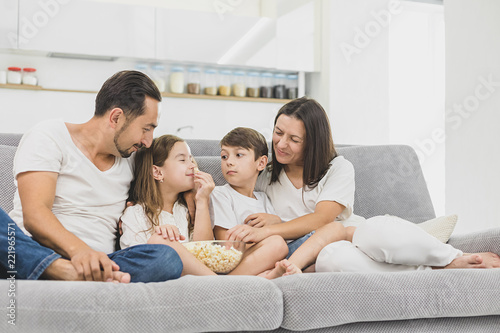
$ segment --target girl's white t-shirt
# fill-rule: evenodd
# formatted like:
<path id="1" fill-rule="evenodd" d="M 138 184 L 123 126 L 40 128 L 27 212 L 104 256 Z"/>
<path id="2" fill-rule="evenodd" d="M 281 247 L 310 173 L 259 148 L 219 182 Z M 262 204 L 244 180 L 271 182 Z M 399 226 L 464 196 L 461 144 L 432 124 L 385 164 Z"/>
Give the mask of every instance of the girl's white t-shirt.
<path id="1" fill-rule="evenodd" d="M 31 171 L 42 171 L 58 173 L 52 212 L 65 228 L 83 241 L 93 249 L 107 253 L 114 252 L 118 221 L 125 207 L 131 180 L 133 179 L 133 158 L 124 158 L 116 157 L 114 165 L 106 171 L 99 170 L 75 145 L 63 120 L 48 120 L 37 125 L 25 133 L 18 147 L 14 160 L 14 166 L 13 170 L 15 179 L 20 173 Z M 27 235 L 32 236 L 24 227 L 22 208 L 17 188 L 14 198 L 14 208 L 9 215 Z"/>
<path id="2" fill-rule="evenodd" d="M 228 229 L 240 224 L 244 224 L 245 219 L 251 214 L 260 213 L 276 214 L 267 195 L 263 192 L 254 192 L 255 198 L 251 198 L 241 194 L 235 190 L 228 184 L 215 187 L 211 194 L 211 218 L 214 224 L 223 228 Z"/>
<path id="3" fill-rule="evenodd" d="M 336 220 L 346 226 L 353 225 L 359 225 L 365 218 L 353 214 L 354 197 L 355 187 L 354 168 L 352 164 L 342 156 L 338 156 L 330 162 L 330 167 L 325 176 L 321 179 L 316 187 L 310 190 L 308 189 L 296 188 L 289 179 L 284 170 L 282 170 L 277 181 L 270 185 L 271 173 L 267 168 L 259 176 L 256 186 L 256 190 L 265 192 L 270 199 L 276 213 L 284 221 L 288 221 L 314 212 L 317 204 L 322 201 L 333 201 L 342 205 L 346 208 L 337 216 Z"/>
<path id="4" fill-rule="evenodd" d="M 127 208 L 121 218 L 122 222 L 122 229 L 123 233 L 120 238 L 120 245 L 121 249 L 140 244 L 146 244 L 155 231 L 151 226 L 152 226 L 143 209 L 142 205 L 138 204 Z M 185 242 L 189 241 L 188 221 L 188 209 L 184 206 L 176 202 L 173 207 L 173 214 L 163 210 L 159 217 L 159 225 L 173 225 L 177 227 L 180 234 L 186 237 L 186 239 L 180 242 Z"/>

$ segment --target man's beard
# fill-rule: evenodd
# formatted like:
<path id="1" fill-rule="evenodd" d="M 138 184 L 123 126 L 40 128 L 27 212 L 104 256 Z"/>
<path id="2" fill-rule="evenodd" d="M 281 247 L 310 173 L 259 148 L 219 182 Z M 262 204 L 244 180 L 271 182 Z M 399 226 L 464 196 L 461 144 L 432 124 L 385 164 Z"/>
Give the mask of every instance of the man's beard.
<path id="1" fill-rule="evenodd" d="M 132 152 L 132 147 L 137 147 L 135 148 L 139 149 L 144 146 L 142 145 L 144 144 L 137 145 L 137 144 L 127 149 L 122 148 L 118 142 L 118 141 L 122 133 L 128 128 L 129 124 L 127 121 L 122 128 L 115 134 L 114 139 L 114 143 L 116 148 L 120 154 L 121 157 L 126 158 L 130 157 L 132 155 L 133 151 Z"/>

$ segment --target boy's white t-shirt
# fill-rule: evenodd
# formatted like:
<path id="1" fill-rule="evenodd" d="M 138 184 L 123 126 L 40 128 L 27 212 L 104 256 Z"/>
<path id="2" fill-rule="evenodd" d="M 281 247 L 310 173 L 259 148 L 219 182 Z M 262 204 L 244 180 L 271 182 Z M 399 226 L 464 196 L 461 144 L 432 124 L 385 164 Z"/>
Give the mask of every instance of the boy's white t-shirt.
<path id="1" fill-rule="evenodd" d="M 122 229 L 123 233 L 120 238 L 120 247 L 123 249 L 134 245 L 145 244 L 153 234 L 155 231 L 151 228 L 151 224 L 144 211 L 142 205 L 138 204 L 127 208 L 121 218 L 122 222 Z M 176 226 L 178 229 L 180 234 L 187 238 L 181 242 L 189 241 L 188 220 L 188 209 L 184 206 L 176 202 L 173 207 L 172 214 L 166 211 L 162 211 L 159 217 L 159 225 L 163 225 L 167 224 Z"/>
<path id="2" fill-rule="evenodd" d="M 106 171 L 100 171 L 77 147 L 74 143 L 65 124 L 62 120 L 49 120 L 38 124 L 24 135 L 18 147 L 14 160 L 14 166 L 13 170 L 15 179 L 21 173 L 31 171 L 45 171 L 58 173 L 53 206 L 52 211 L 64 227 L 83 241 L 93 249 L 107 253 L 112 253 L 114 249 L 118 221 L 125 207 L 131 180 L 133 176 L 133 158 L 128 159 L 116 157 L 114 165 Z M 18 189 L 16 189 L 14 200 L 14 209 L 9 215 L 27 235 L 32 236 L 24 229 L 22 210 Z"/>
<path id="3" fill-rule="evenodd" d="M 245 219 L 251 214 L 260 213 L 276 214 L 270 201 L 265 193 L 254 191 L 255 199 L 241 194 L 235 190 L 228 184 L 221 186 L 216 186 L 211 195 L 211 218 L 214 224 L 223 228 L 228 229 L 240 224 L 244 224 Z"/>
<path id="4" fill-rule="evenodd" d="M 355 190 L 354 173 L 354 168 L 352 164 L 342 156 L 338 156 L 330 162 L 330 167 L 326 174 L 314 189 L 305 191 L 301 188 L 297 189 L 289 179 L 284 170 L 281 171 L 278 181 L 270 185 L 271 173 L 267 168 L 264 170 L 257 180 L 256 189 L 260 191 L 264 191 L 270 199 L 277 214 L 284 221 L 289 221 L 307 214 L 313 213 L 317 204 L 322 201 L 334 201 L 346 207 L 335 219 L 346 226 L 353 225 L 359 225 L 365 218 L 353 214 L 354 194 Z"/>

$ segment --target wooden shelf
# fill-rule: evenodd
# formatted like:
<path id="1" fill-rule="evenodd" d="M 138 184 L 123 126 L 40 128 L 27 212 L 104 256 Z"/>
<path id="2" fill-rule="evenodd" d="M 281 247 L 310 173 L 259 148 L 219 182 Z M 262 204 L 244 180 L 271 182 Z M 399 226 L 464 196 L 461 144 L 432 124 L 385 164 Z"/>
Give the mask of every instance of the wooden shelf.
<path id="1" fill-rule="evenodd" d="M 240 101 L 249 102 L 258 102 L 273 103 L 277 103 L 284 104 L 292 100 L 286 99 L 264 98 L 245 97 L 227 96 L 214 95 L 194 94 L 188 94 L 166 93 L 162 93 L 163 97 L 183 98 L 194 99 L 199 99 L 222 100 Z"/>
<path id="2" fill-rule="evenodd" d="M 292 100 L 288 99 L 262 98 L 244 97 L 211 95 L 195 94 L 162 93 L 162 97 L 173 98 L 200 99 L 219 100 L 241 101 L 248 102 L 281 103 L 279 104 L 284 104 Z M 75 93 L 86 93 L 97 94 L 97 91 L 77 90 L 64 89 L 48 88 L 44 88 L 40 86 L 36 86 L 17 84 L 0 84 L 0 88 L 7 89 L 33 90 L 40 91 L 70 92 Z"/>

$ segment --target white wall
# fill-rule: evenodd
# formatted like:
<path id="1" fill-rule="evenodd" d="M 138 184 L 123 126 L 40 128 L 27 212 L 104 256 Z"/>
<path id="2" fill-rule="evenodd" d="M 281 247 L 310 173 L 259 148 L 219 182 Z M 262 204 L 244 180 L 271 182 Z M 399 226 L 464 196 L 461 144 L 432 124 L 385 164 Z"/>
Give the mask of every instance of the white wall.
<path id="1" fill-rule="evenodd" d="M 248 126 L 260 131 L 270 140 L 272 130 L 272 123 L 281 103 L 267 103 L 174 98 L 164 98 L 161 107 L 162 118 L 155 134 L 176 133 L 185 138 L 221 139 L 229 130 L 237 126 Z M 9 133 L 22 133 L 42 120 L 52 118 L 62 118 L 68 122 L 79 123 L 84 122 L 93 117 L 95 94 L 4 89 L 0 89 L 0 132 Z M 0 68 L 11 66 L 34 67 L 38 69 L 40 85 L 47 88 L 54 88 L 98 91 L 105 80 L 119 70 L 134 68 L 136 62 L 121 59 L 113 62 L 48 58 L 44 56 L 21 55 L 14 53 L 0 53 Z M 193 127 L 177 131 L 177 129 L 188 125 Z"/>
<path id="2" fill-rule="evenodd" d="M 499 207 L 500 195 L 500 156 L 499 152 L 500 132 L 500 46 L 498 38 L 500 31 L 500 0 L 445 0 L 446 44 L 446 108 L 448 113 L 446 123 L 446 209 L 448 213 L 458 213 L 459 221 L 455 231 L 462 232 L 500 226 L 500 211 Z"/>

